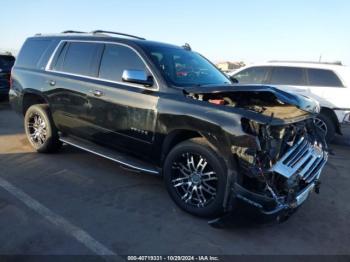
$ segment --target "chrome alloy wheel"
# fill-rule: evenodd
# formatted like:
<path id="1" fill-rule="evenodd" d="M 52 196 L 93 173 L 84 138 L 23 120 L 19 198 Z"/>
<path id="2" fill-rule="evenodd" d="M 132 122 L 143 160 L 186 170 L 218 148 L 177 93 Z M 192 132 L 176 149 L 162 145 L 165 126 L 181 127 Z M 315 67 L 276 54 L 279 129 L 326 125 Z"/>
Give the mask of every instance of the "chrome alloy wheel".
<path id="1" fill-rule="evenodd" d="M 211 203 L 216 197 L 218 182 L 218 177 L 216 173 L 204 157 L 198 154 L 192 153 L 184 153 L 173 161 L 171 179 L 172 185 L 175 189 L 177 193 L 184 202 L 195 207 L 204 207 Z"/>
<path id="2" fill-rule="evenodd" d="M 33 113 L 30 117 L 27 126 L 29 134 L 30 139 L 33 143 L 37 145 L 41 145 L 45 143 L 47 138 L 47 126 L 42 116 L 36 113 Z"/>
<path id="3" fill-rule="evenodd" d="M 328 130 L 326 123 L 321 119 L 317 118 L 314 119 L 314 124 L 319 128 L 324 131 L 324 134 L 327 134 Z"/>

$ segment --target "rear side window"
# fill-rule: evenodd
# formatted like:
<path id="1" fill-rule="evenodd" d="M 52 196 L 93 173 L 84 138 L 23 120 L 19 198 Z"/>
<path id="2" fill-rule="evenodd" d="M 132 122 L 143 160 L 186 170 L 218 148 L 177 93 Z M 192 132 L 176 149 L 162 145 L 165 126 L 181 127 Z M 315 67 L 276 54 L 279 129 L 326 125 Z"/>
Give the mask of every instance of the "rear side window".
<path id="1" fill-rule="evenodd" d="M 339 87 L 343 86 L 340 80 L 335 74 L 334 72 L 330 70 L 320 69 L 307 69 L 308 75 L 309 85 L 314 86 L 322 86 L 335 87 Z"/>
<path id="2" fill-rule="evenodd" d="M 305 85 L 303 70 L 302 68 L 288 67 L 274 67 L 272 70 L 271 75 L 270 84 L 283 85 Z"/>
<path id="3" fill-rule="evenodd" d="M 100 67 L 99 77 L 103 79 L 115 81 L 122 82 L 122 77 L 123 71 L 128 69 L 131 70 L 142 70 L 146 71 L 146 66 L 138 55 L 131 49 L 127 47 L 120 45 L 107 44 L 105 48 Z"/>
<path id="4" fill-rule="evenodd" d="M 75 74 L 81 75 L 92 76 L 96 76 L 99 59 L 99 52 L 102 50 L 103 46 L 102 44 L 91 43 L 79 42 L 73 42 L 66 45 L 66 46 L 59 56 L 54 70 Z"/>
<path id="5" fill-rule="evenodd" d="M 17 60 L 17 64 L 16 65 L 20 67 L 31 68 L 37 68 L 40 60 L 45 53 L 49 46 L 52 41 L 53 40 L 32 39 L 28 39 L 25 43 L 21 50 Z"/>
<path id="6" fill-rule="evenodd" d="M 265 83 L 269 71 L 269 67 L 254 67 L 243 70 L 235 75 L 234 74 L 234 78 L 241 84 L 261 84 Z"/>

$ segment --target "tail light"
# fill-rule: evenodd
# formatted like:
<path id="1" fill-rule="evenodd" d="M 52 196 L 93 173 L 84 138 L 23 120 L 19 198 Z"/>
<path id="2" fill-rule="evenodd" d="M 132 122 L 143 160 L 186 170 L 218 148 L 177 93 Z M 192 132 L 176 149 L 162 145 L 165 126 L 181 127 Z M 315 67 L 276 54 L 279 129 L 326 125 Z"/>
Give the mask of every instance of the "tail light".
<path id="1" fill-rule="evenodd" d="M 8 79 L 10 88 L 11 90 L 13 83 L 13 81 L 11 73 L 8 75 Z"/>

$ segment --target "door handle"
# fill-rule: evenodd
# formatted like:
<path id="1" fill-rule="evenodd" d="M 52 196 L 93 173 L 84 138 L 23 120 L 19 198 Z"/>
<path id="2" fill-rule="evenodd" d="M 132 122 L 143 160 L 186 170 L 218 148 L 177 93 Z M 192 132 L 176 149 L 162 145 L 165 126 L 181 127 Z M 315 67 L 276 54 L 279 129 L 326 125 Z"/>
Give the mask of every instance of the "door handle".
<path id="1" fill-rule="evenodd" d="M 98 90 L 91 90 L 90 93 L 91 93 L 95 96 L 97 97 L 101 97 L 103 94 L 103 92 Z"/>
<path id="2" fill-rule="evenodd" d="M 48 80 L 50 81 L 47 81 L 50 86 L 55 86 L 56 85 L 56 81 L 52 80 Z"/>

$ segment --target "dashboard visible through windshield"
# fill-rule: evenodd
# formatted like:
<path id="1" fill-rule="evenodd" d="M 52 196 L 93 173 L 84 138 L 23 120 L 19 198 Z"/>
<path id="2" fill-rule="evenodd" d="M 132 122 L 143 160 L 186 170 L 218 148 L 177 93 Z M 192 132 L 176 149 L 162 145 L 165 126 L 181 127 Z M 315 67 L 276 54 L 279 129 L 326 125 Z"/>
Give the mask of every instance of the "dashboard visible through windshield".
<path id="1" fill-rule="evenodd" d="M 230 83 L 229 79 L 207 60 L 199 54 L 186 49 L 165 47 L 148 47 L 146 51 L 151 59 L 161 72 L 166 81 L 175 86 L 196 86 L 220 84 L 228 84 Z"/>

